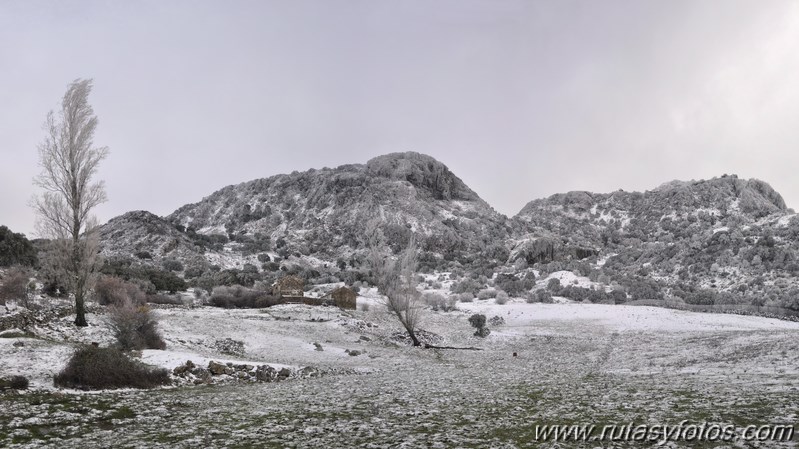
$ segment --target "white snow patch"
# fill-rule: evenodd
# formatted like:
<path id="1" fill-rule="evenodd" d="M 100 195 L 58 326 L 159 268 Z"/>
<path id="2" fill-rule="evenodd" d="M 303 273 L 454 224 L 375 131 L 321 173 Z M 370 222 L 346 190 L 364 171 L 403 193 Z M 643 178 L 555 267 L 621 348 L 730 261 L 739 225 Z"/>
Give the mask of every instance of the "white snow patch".
<path id="1" fill-rule="evenodd" d="M 496 305 L 483 302 L 458 304 L 460 308 L 471 313 L 481 313 L 487 316 L 497 315 L 503 317 L 506 323 L 505 327 L 535 327 L 546 322 L 580 322 L 586 326 L 600 326 L 620 332 L 688 332 L 700 329 L 706 331 L 747 330 L 774 330 L 778 329 L 799 330 L 799 323 L 775 319 L 748 316 L 691 312 L 654 307 L 573 303 L 568 304 L 510 303 L 503 305 Z"/>
<path id="2" fill-rule="evenodd" d="M 542 287 L 546 287 L 549 280 L 552 279 L 559 279 L 562 286 L 575 286 L 584 288 L 601 287 L 601 284 L 598 284 L 583 276 L 579 276 L 570 271 L 558 271 L 552 273 L 545 278 L 536 282 L 537 286 Z"/>

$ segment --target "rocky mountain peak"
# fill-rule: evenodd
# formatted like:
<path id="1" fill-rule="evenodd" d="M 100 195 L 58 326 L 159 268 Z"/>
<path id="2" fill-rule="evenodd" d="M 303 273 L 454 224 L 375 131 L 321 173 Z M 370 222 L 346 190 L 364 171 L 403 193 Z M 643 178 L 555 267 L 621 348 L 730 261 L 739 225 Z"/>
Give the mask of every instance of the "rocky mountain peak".
<path id="1" fill-rule="evenodd" d="M 376 157 L 368 161 L 366 166 L 367 173 L 372 176 L 378 176 L 394 180 L 410 182 L 414 187 L 430 194 L 432 198 L 440 200 L 457 200 L 470 201 L 479 200 L 477 194 L 467 187 L 464 182 L 450 171 L 447 166 L 430 156 L 414 152 L 406 152 L 402 153 L 393 153 Z"/>

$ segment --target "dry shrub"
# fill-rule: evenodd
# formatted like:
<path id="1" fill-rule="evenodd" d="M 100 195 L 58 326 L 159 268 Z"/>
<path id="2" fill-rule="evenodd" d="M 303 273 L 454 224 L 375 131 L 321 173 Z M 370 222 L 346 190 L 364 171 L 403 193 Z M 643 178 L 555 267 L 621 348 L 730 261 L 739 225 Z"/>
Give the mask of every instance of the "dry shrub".
<path id="1" fill-rule="evenodd" d="M 485 300 L 489 299 L 494 298 L 497 296 L 498 292 L 496 289 L 483 289 L 478 293 L 477 298 L 477 299 L 481 300 Z"/>
<path id="2" fill-rule="evenodd" d="M 467 303 L 473 302 L 474 298 L 473 294 L 469 292 L 465 292 L 467 293 L 462 293 L 458 295 L 457 296 L 458 301 L 462 302 Z"/>
<path id="3" fill-rule="evenodd" d="M 9 389 L 16 390 L 24 390 L 28 389 L 29 385 L 29 380 L 23 376 L 17 375 L 8 378 L 0 378 L 0 391 Z"/>
<path id="4" fill-rule="evenodd" d="M 144 305 L 147 299 L 145 294 L 137 284 L 125 281 L 119 277 L 103 275 L 99 277 L 96 283 L 94 293 L 95 300 L 101 305 L 106 305 L 119 306 L 128 303 L 139 305 Z"/>
<path id="5" fill-rule="evenodd" d="M 157 328 L 157 321 L 148 306 L 136 306 L 128 303 L 120 306 L 115 306 L 111 308 L 110 313 L 111 327 L 117 340 L 117 344 L 121 350 L 161 349 L 166 349 L 166 345 Z"/>
<path id="6" fill-rule="evenodd" d="M 183 302 L 179 294 L 172 295 L 158 294 L 150 294 L 146 296 L 147 303 L 151 304 L 170 305 L 182 305 Z"/>
<path id="7" fill-rule="evenodd" d="M 446 312 L 456 310 L 457 298 L 453 297 L 445 298 L 442 294 L 427 292 L 422 295 L 422 299 L 427 306 L 431 307 L 435 311 L 442 311 Z"/>
<path id="8" fill-rule="evenodd" d="M 170 379 L 167 370 L 150 367 L 132 359 L 116 348 L 103 348 L 88 346 L 79 349 L 74 353 L 63 370 L 55 376 L 54 381 L 55 386 L 60 387 L 91 390 L 100 389 L 135 388 L 149 388 L 170 384 Z"/>
<path id="9" fill-rule="evenodd" d="M 495 299 L 495 303 L 499 305 L 503 305 L 507 303 L 509 299 L 509 297 L 507 293 L 503 291 L 499 291 Z"/>
<path id="10" fill-rule="evenodd" d="M 30 282 L 30 272 L 24 268 L 18 267 L 13 267 L 7 271 L 5 275 L 0 280 L 0 305 L 4 305 L 7 300 L 23 300 L 27 305 L 27 298 L 28 286 Z"/>
<path id="11" fill-rule="evenodd" d="M 211 305 L 224 308 L 265 308 L 281 303 L 280 298 L 273 296 L 267 292 L 250 289 L 240 286 L 218 286 L 213 289 L 210 300 Z"/>

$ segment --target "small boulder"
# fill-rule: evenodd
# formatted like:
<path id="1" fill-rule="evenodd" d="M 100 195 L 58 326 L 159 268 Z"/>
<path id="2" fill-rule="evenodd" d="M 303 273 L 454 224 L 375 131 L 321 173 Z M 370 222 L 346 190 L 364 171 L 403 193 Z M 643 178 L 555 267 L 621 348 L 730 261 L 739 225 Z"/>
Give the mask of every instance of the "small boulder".
<path id="1" fill-rule="evenodd" d="M 202 367 L 195 367 L 189 372 L 197 378 L 193 381 L 196 384 L 210 383 L 212 379 L 212 375 L 210 371 Z"/>
<path id="2" fill-rule="evenodd" d="M 277 375 L 277 371 L 272 367 L 268 365 L 261 365 L 256 369 L 255 374 L 256 380 L 260 382 L 270 382 L 276 379 Z"/>
<path id="3" fill-rule="evenodd" d="M 315 368 L 311 367 L 304 367 L 298 372 L 299 377 L 303 378 L 318 377 L 321 375 L 319 370 Z"/>
<path id="4" fill-rule="evenodd" d="M 175 367 L 173 371 L 173 374 L 177 376 L 182 376 L 194 369 L 196 367 L 194 363 L 190 360 L 188 360 L 185 364 Z"/>
<path id="5" fill-rule="evenodd" d="M 212 375 L 219 375 L 226 374 L 226 371 L 230 368 L 225 365 L 215 361 L 209 361 L 208 368 L 208 369 Z"/>

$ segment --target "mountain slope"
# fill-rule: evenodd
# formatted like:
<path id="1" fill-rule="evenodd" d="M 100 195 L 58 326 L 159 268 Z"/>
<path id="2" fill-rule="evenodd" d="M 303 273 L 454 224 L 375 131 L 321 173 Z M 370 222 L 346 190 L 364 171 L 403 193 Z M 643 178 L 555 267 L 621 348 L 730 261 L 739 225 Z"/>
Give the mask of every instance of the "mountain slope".
<path id="1" fill-rule="evenodd" d="M 103 252 L 109 256 L 137 257 L 144 263 L 175 267 L 174 259 L 183 263 L 182 275 L 188 280 L 205 279 L 201 284 L 268 282 L 278 276 L 277 270 L 297 273 L 316 283 L 363 279 L 369 240 L 379 234 L 391 252 L 398 253 L 415 233 L 419 248 L 420 272 L 451 271 L 476 278 L 485 287 L 496 272 L 527 278 L 533 268 L 542 276 L 564 269 L 588 277 L 616 302 L 672 298 L 692 304 L 742 303 L 799 309 L 799 219 L 766 182 L 729 176 L 698 181 L 672 181 L 647 192 L 615 192 L 606 194 L 571 192 L 529 202 L 512 220 L 496 212 L 447 167 L 431 157 L 415 153 L 393 153 L 358 164 L 274 176 L 226 187 L 193 204 L 185 205 L 164 219 L 145 212 L 132 212 L 112 220 L 102 228 Z M 563 295 L 577 292 L 576 299 L 608 300 L 608 295 L 567 290 Z"/>
<path id="2" fill-rule="evenodd" d="M 690 303 L 715 304 L 721 301 L 799 307 L 799 291 L 796 280 L 799 269 L 799 218 L 786 208 L 783 198 L 766 183 L 755 179 L 743 180 L 733 175 L 707 180 L 686 182 L 674 181 L 647 192 L 617 192 L 606 194 L 571 192 L 529 202 L 514 219 L 519 240 L 511 258 L 523 257 L 531 261 L 540 253 L 540 240 L 554 236 L 566 245 L 588 248 L 583 255 L 586 260 L 581 270 L 603 276 L 607 283 L 616 282 L 635 292 L 633 299 L 679 298 Z M 642 283 L 648 286 L 636 291 Z"/>
<path id="3" fill-rule="evenodd" d="M 179 231 L 169 222 L 147 211 L 132 211 L 114 218 L 100 228 L 100 239 L 102 243 L 102 254 L 109 256 L 123 255 L 128 256 L 136 256 L 141 259 L 159 259 L 167 257 L 182 259 L 193 257 L 200 253 L 201 249 L 184 233 Z"/>
<path id="4" fill-rule="evenodd" d="M 223 188 L 197 203 L 183 206 L 166 219 L 174 225 L 191 233 L 206 235 L 222 234 L 241 242 L 259 241 L 263 249 L 314 256 L 327 260 L 351 257 L 364 248 L 367 223 L 376 219 L 394 252 L 405 246 L 412 230 L 421 236 L 419 244 L 430 261 L 460 261 L 465 264 L 480 257 L 486 247 L 504 248 L 504 240 L 510 235 L 506 217 L 496 212 L 444 165 L 431 157 L 415 153 L 396 153 L 375 158 L 364 164 L 356 164 L 270 177 Z M 497 248 L 496 263 L 504 263 L 507 255 Z"/>

